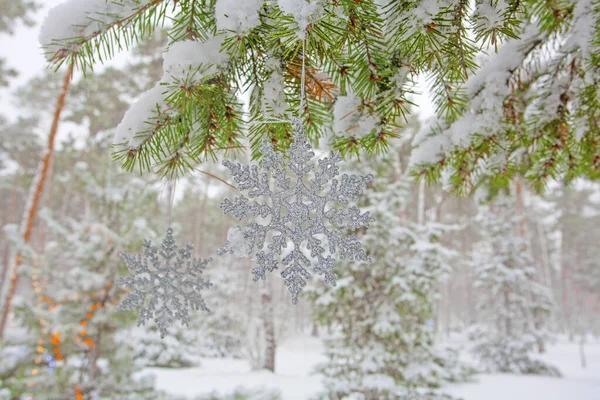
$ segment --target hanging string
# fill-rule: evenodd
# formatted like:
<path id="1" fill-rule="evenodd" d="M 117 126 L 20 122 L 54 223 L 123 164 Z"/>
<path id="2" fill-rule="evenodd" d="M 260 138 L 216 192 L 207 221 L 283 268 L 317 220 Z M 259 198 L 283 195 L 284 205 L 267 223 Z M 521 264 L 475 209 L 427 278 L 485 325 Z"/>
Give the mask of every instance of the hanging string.
<path id="1" fill-rule="evenodd" d="M 169 180 L 168 183 L 168 205 L 167 216 L 168 228 L 170 228 L 172 224 L 172 213 L 175 195 L 175 191 L 176 181 L 173 181 Z"/>
<path id="2" fill-rule="evenodd" d="M 298 119 L 302 115 L 304 110 L 306 93 L 305 89 L 306 83 L 306 58 L 307 44 L 308 30 L 304 30 L 304 37 L 302 43 L 302 56 L 301 77 L 301 81 L 299 98 Z M 267 116 L 263 114 L 262 122 L 275 124 L 276 123 L 292 123 L 295 118 L 291 119 L 284 119 L 271 116 Z"/>
<path id="3" fill-rule="evenodd" d="M 298 115 L 302 115 L 304 107 L 305 97 L 306 73 L 306 57 L 305 53 L 307 50 L 307 40 L 308 32 L 306 29 L 304 33 L 304 38 L 302 44 L 302 61 L 301 80 L 300 101 Z"/>

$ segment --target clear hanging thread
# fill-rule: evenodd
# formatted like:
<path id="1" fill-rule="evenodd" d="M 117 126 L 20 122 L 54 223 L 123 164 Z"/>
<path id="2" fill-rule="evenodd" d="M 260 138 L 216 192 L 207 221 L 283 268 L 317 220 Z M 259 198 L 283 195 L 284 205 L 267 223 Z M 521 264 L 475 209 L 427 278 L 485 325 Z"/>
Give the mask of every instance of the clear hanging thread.
<path id="1" fill-rule="evenodd" d="M 284 119 L 271 116 L 263 116 L 263 123 L 292 123 L 296 122 L 295 120 L 299 119 L 304 110 L 305 102 L 306 68 L 306 59 L 307 39 L 307 31 L 305 30 L 304 34 L 304 38 L 302 42 L 302 55 L 301 78 L 300 95 L 298 111 L 298 117 L 290 119 Z"/>
<path id="2" fill-rule="evenodd" d="M 176 181 L 173 181 L 169 180 L 167 184 L 168 186 L 168 195 L 167 216 L 167 224 L 168 228 L 171 228 L 172 224 L 172 217 L 175 194 L 175 191 Z"/>

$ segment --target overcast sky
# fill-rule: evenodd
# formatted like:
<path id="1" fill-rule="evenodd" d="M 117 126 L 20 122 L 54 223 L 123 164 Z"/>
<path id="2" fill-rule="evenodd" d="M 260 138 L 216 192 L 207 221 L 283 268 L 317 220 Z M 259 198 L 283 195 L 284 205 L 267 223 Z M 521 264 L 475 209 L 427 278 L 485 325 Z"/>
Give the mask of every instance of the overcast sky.
<path id="1" fill-rule="evenodd" d="M 40 73 L 46 67 L 46 63 L 38 41 L 38 35 L 39 25 L 47 13 L 48 9 L 62 2 L 62 0 L 44 0 L 43 5 L 36 14 L 35 18 L 38 22 L 37 26 L 31 27 L 26 27 L 20 24 L 13 36 L 4 35 L 0 35 L 0 56 L 8 60 L 8 65 L 19 71 L 20 75 L 18 79 L 14 80 L 11 86 L 13 89 L 22 84 L 35 75 Z M 2 96 L 3 98 L 7 95 L 3 90 Z"/>

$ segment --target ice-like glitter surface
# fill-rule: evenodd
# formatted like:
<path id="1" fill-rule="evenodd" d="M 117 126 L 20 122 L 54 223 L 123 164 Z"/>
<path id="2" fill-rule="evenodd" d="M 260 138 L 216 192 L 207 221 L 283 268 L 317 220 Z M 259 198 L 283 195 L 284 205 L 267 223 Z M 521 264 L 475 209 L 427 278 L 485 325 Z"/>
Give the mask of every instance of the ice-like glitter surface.
<path id="1" fill-rule="evenodd" d="M 209 311 L 200 292 L 212 285 L 202 277 L 203 271 L 210 260 L 192 258 L 191 252 L 192 246 L 188 244 L 179 250 L 172 236 L 173 230 L 169 228 L 160 248 L 151 245 L 151 241 L 143 240 L 143 254 L 121 254 L 130 272 L 128 276 L 119 278 L 118 284 L 123 285 L 129 290 L 117 308 L 124 310 L 130 310 L 139 309 L 138 326 L 143 325 L 150 320 L 154 320 L 158 326 L 162 338 L 167 333 L 167 329 L 174 320 L 179 320 L 183 325 L 188 326 L 190 309 Z"/>
<path id="2" fill-rule="evenodd" d="M 301 120 L 294 118 L 295 138 L 286 156 L 273 150 L 269 143 L 263 144 L 262 151 L 263 157 L 261 165 L 244 165 L 227 161 L 222 162 L 231 172 L 240 191 L 248 191 L 248 197 L 240 196 L 232 200 L 226 199 L 219 206 L 225 214 L 230 214 L 239 220 L 244 220 L 248 222 L 242 228 L 245 238 L 244 243 L 249 243 L 248 256 L 256 250 L 255 257 L 258 267 L 253 269 L 254 280 L 266 279 L 266 273 L 278 269 L 281 262 L 285 267 L 280 273 L 292 296 L 292 301 L 295 305 L 303 288 L 312 275 L 309 269 L 324 277 L 325 283 L 335 286 L 337 277 L 333 270 L 336 259 L 371 261 L 357 238 L 352 232 L 362 227 L 367 227 L 372 220 L 367 212 L 362 214 L 359 208 L 349 203 L 358 199 L 372 177 L 342 174 L 341 180 L 334 178 L 340 174 L 337 163 L 343 160 L 338 152 L 331 152 L 328 157 L 318 160 L 316 164 L 312 161 L 315 155 L 308 142 Z M 232 248 L 232 243 L 226 242 L 224 247 L 218 250 L 217 254 L 234 253 L 237 249 Z M 287 248 L 291 242 L 294 248 Z"/>

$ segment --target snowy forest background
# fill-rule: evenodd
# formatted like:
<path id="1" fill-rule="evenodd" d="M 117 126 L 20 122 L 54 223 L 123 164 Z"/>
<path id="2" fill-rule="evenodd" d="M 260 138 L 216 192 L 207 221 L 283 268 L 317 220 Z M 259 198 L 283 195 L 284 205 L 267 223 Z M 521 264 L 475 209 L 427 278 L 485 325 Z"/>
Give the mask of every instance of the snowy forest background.
<path id="1" fill-rule="evenodd" d="M 227 178 L 226 170 L 218 164 L 202 164 L 201 170 L 179 181 L 173 213 L 173 225 L 178 242 L 193 244 L 195 257 L 214 257 L 206 272 L 214 285 L 204 296 L 213 313 L 194 313 L 190 328 L 176 326 L 163 341 L 153 326 L 136 327 L 136 312 L 118 312 L 114 308 L 125 292 L 113 282 L 127 271 L 118 253 L 139 251 L 143 238 L 159 243 L 166 230 L 167 191 L 163 180 L 148 174 L 142 177 L 122 171 L 111 159 L 110 140 L 129 105 L 137 95 L 153 87 L 162 74 L 162 55 L 166 38 L 157 33 L 125 61 L 102 67 L 84 79 L 77 74 L 68 96 L 49 178 L 31 242 L 23 244 L 19 231 L 63 76 L 47 70 L 24 82 L 17 82 L 19 54 L 2 52 L 0 60 L 0 195 L 2 232 L 0 236 L 0 298 L 4 299 L 14 274 L 12 267 L 17 253 L 22 256 L 19 285 L 0 347 L 0 399 L 180 399 L 293 399 L 310 398 L 387 399 L 402 391 L 405 399 L 437 399 L 463 396 L 472 399 L 509 398 L 511 384 L 549 385 L 548 397 L 519 397 L 534 399 L 600 399 L 600 184 L 579 180 L 568 186 L 552 181 L 544 195 L 532 194 L 525 182 L 513 181 L 509 194 L 502 194 L 489 201 L 485 191 L 458 198 L 437 185 L 415 184 L 408 173 L 413 138 L 426 123 L 415 114 L 387 154 L 348 163 L 347 170 L 373 174 L 375 178 L 361 205 L 377 219 L 362 237 L 374 263 L 340 263 L 337 267 L 340 280 L 334 289 L 314 280 L 295 307 L 281 279 L 252 282 L 252 261 L 231 257 L 215 257 L 214 250 L 222 246 L 234 221 L 216 206 L 234 191 L 215 177 Z M 35 29 L 41 13 L 25 1 L 0 0 L 0 35 L 9 36 L 17 29 Z M 504 376 L 548 375 L 553 381 L 502 381 Z M 548 382 L 568 381 L 573 371 L 585 377 L 561 387 Z"/>

